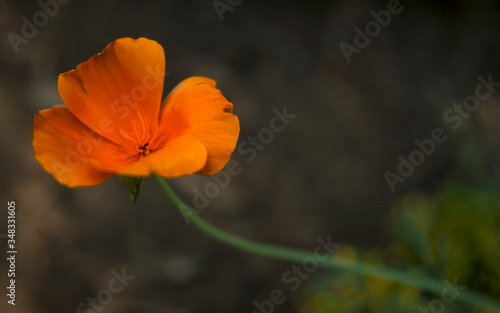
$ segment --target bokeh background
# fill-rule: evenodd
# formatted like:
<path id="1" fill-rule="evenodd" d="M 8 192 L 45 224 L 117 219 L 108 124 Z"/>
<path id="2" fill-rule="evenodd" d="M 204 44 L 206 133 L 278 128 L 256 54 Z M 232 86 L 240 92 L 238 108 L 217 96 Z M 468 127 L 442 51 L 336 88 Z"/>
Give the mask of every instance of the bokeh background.
<path id="1" fill-rule="evenodd" d="M 7 201 L 17 201 L 17 299 L 15 308 L 7 304 L 6 237 L 0 238 L 1 312 L 76 312 L 76 308 L 108 285 L 114 270 L 136 276 L 105 308 L 102 312 L 255 312 L 253 301 L 266 300 L 273 289 L 283 289 L 288 300 L 274 308 L 274 312 L 312 312 L 306 305 L 321 294 L 318 290 L 331 273 L 318 269 L 294 292 L 280 278 L 291 264 L 241 252 L 212 240 L 187 223 L 166 199 L 152 179 L 146 179 L 136 205 L 130 202 L 128 192 L 116 176 L 96 188 L 70 189 L 60 185 L 42 169 L 32 155 L 32 119 L 37 111 L 62 103 L 57 93 L 57 77 L 104 49 L 107 44 L 120 37 L 145 37 L 156 40 L 166 49 L 165 94 L 186 76 L 199 75 L 213 78 L 234 107 L 241 124 L 240 144 L 270 124 L 274 108 L 297 115 L 250 163 L 240 152 L 232 156 L 243 168 L 199 214 L 224 230 L 256 240 L 314 251 L 318 237 L 365 251 L 379 250 L 393 242 L 390 233 L 401 202 L 409 193 L 431 198 L 451 183 L 496 193 L 500 167 L 500 92 L 494 92 L 454 131 L 443 121 L 443 113 L 473 93 L 480 75 L 500 82 L 500 5 L 495 1 L 400 1 L 402 9 L 348 64 L 339 46 L 342 41 L 353 45 L 356 27 L 363 29 L 373 18 L 369 11 L 387 9 L 388 1 L 243 1 L 219 18 L 211 0 L 129 1 L 71 1 L 59 5 L 57 13 L 16 54 L 7 36 L 11 32 L 20 35 L 24 16 L 30 20 L 41 8 L 37 1 L 0 0 L 0 183 L 1 195 L 0 232 L 6 234 Z M 391 193 L 383 174 L 388 170 L 396 174 L 400 155 L 406 158 L 416 147 L 414 140 L 428 138 L 436 127 L 442 127 L 450 137 Z M 189 204 L 194 197 L 193 187 L 202 190 L 212 177 L 194 176 L 171 180 L 171 185 Z M 466 214 L 455 227 L 470 232 L 482 230 L 482 224 L 468 221 Z M 314 304 L 317 312 L 341 312 L 320 303 Z M 494 281 L 499 277 L 492 273 L 485 280 Z M 407 312 L 419 309 L 408 304 Z M 485 197 L 498 204 L 498 198 Z"/>

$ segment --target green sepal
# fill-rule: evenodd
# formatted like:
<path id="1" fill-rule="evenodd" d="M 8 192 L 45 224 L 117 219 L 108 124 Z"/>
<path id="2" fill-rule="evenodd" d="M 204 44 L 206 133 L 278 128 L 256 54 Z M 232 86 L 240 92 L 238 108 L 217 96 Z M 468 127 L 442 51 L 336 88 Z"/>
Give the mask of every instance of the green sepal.
<path id="1" fill-rule="evenodd" d="M 143 182 L 143 177 L 139 177 L 123 176 L 118 175 L 121 180 L 125 185 L 129 191 L 130 193 L 131 200 L 134 204 L 136 202 L 142 182 Z"/>

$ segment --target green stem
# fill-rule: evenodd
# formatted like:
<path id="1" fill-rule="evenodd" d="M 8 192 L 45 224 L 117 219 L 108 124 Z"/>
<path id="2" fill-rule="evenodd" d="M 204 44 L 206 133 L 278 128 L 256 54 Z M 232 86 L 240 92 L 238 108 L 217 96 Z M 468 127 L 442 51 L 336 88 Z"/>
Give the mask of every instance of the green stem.
<path id="1" fill-rule="evenodd" d="M 228 233 L 217 228 L 201 218 L 188 206 L 183 203 L 162 177 L 154 176 L 157 182 L 164 193 L 171 202 L 180 212 L 187 221 L 191 222 L 200 230 L 213 238 L 238 249 L 278 259 L 294 262 L 303 262 L 308 258 L 314 258 L 313 254 L 301 250 L 261 243 L 250 240 Z M 416 287 L 420 289 L 428 291 L 440 296 L 446 286 L 443 282 L 435 279 L 395 269 L 388 268 L 356 261 L 344 261 L 340 259 L 332 257 L 325 260 L 315 259 L 321 267 L 349 271 L 355 273 L 387 280 Z M 457 300 L 479 308 L 495 310 L 499 313 L 500 307 L 500 302 L 497 300 L 472 291 L 465 290 L 461 290 Z"/>

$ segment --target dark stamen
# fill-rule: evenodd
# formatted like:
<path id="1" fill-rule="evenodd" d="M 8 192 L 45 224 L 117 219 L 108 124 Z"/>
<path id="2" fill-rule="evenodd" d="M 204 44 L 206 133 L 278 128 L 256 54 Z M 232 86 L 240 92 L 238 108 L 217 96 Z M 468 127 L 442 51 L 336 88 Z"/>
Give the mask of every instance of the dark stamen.
<path id="1" fill-rule="evenodd" d="M 150 154 L 151 152 L 148 147 L 149 145 L 149 143 L 148 143 L 144 144 L 145 145 L 139 147 L 138 150 L 139 150 L 139 154 L 145 155 L 146 156 Z"/>

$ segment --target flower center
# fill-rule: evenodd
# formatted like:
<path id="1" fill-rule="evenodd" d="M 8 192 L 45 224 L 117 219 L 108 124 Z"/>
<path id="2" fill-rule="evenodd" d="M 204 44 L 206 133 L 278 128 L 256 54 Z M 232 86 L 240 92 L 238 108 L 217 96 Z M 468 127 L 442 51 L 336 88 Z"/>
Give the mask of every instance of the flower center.
<path id="1" fill-rule="evenodd" d="M 129 143 L 124 147 L 128 150 L 134 155 L 141 157 L 142 156 L 147 156 L 153 152 L 161 144 L 161 140 L 156 140 L 159 130 L 157 125 L 151 125 L 149 122 L 147 117 L 143 118 L 140 112 L 141 111 L 137 111 L 137 119 L 131 119 L 132 127 L 127 133 L 120 128 L 120 132 L 123 137 Z"/>
<path id="2" fill-rule="evenodd" d="M 150 144 L 148 143 L 143 144 L 145 145 L 139 146 L 138 151 L 140 152 L 138 153 L 143 155 L 145 156 L 149 155 L 151 152 L 149 148 Z"/>

